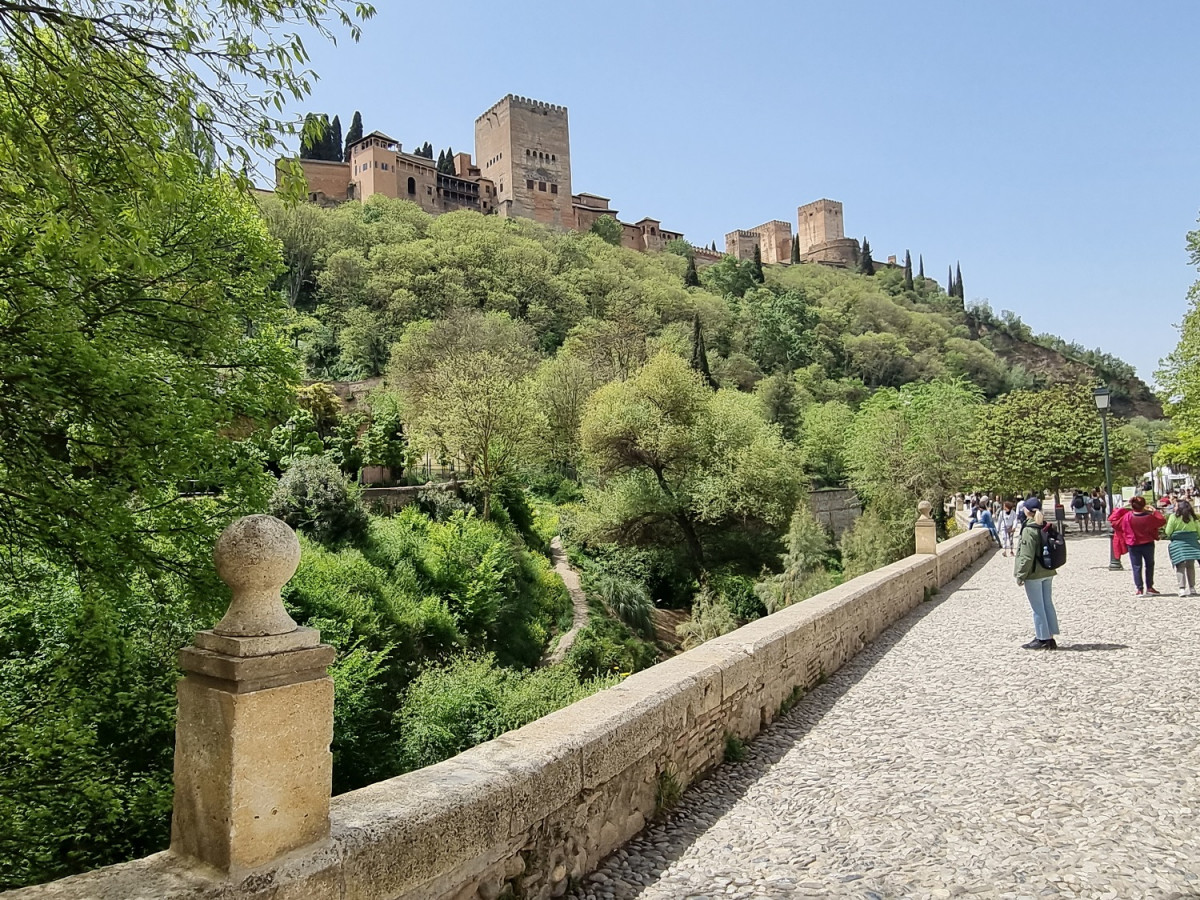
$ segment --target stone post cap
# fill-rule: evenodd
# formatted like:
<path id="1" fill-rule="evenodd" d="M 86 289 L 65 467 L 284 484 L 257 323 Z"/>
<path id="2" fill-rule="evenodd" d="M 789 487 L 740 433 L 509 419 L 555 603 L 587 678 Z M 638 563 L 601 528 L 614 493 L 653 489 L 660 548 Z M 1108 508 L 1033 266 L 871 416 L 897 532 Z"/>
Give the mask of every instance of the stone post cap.
<path id="1" fill-rule="evenodd" d="M 235 520 L 222 533 L 215 546 L 214 561 L 218 575 L 232 590 L 233 597 L 227 612 L 212 630 L 219 636 L 254 637 L 289 634 L 298 628 L 282 604 L 280 590 L 296 571 L 300 558 L 300 546 L 295 532 L 283 521 L 268 515 L 252 515 Z"/>
<path id="2" fill-rule="evenodd" d="M 932 505 L 928 500 L 923 500 L 918 503 L 919 521 L 930 520 L 930 512 L 932 509 Z"/>

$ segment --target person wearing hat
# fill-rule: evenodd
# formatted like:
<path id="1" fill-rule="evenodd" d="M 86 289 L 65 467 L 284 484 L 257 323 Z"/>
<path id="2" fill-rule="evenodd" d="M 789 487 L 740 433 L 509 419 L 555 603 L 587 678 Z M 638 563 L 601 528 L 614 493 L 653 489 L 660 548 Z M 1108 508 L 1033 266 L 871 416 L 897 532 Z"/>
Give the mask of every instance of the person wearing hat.
<path id="1" fill-rule="evenodd" d="M 1023 645 L 1024 649 L 1051 650 L 1058 649 L 1054 636 L 1060 631 L 1057 614 L 1052 598 L 1052 584 L 1056 571 L 1042 566 L 1042 530 L 1045 525 L 1040 499 L 1030 498 L 1023 503 L 1026 515 L 1024 524 L 1021 529 L 1016 555 L 1014 572 L 1018 585 L 1023 586 L 1033 612 L 1036 639 Z"/>

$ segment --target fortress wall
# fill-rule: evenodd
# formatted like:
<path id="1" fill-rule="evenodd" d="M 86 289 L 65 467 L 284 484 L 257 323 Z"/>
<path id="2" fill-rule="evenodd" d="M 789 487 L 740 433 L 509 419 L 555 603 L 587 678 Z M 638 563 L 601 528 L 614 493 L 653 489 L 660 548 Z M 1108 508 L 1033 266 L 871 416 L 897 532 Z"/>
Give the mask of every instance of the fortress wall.
<path id="1" fill-rule="evenodd" d="M 236 880 L 219 882 L 167 853 L 5 895 L 15 900 L 134 898 L 184 900 L 460 900 L 495 898 L 510 888 L 518 897 L 560 897 L 571 879 L 583 877 L 656 815 L 658 790 L 671 779 L 684 788 L 721 763 L 727 734 L 750 739 L 776 718 L 784 701 L 820 682 L 928 596 L 929 590 L 952 579 L 991 547 L 988 534 L 979 529 L 942 543 L 937 555 L 916 555 L 862 576 L 627 678 L 624 682 L 444 762 L 332 798 L 332 839 Z"/>

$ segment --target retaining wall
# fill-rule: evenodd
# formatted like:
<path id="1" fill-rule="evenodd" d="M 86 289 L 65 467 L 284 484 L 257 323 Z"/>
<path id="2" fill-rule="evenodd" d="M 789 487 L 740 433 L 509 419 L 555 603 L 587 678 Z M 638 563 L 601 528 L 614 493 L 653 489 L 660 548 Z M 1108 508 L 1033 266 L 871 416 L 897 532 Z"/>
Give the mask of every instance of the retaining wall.
<path id="1" fill-rule="evenodd" d="M 656 810 L 656 792 L 668 779 L 686 787 L 722 761 L 727 733 L 750 739 L 774 719 L 795 688 L 806 690 L 842 665 L 879 634 L 990 549 L 989 535 L 978 529 L 938 545 L 938 555 L 916 555 L 860 577 L 627 678 L 624 682 L 442 763 L 333 798 L 331 840 L 235 882 L 216 882 L 168 853 L 9 894 L 15 900 L 55 898 L 231 900 L 254 897 L 275 900 L 493 900 L 509 887 L 517 897 L 561 897 L 570 881 L 592 871 L 604 857 L 638 833 Z"/>

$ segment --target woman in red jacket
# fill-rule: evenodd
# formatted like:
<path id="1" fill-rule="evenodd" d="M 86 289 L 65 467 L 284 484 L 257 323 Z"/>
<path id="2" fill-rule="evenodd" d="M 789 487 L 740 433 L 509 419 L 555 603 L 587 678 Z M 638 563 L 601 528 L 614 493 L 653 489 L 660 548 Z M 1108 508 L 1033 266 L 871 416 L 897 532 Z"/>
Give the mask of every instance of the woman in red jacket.
<path id="1" fill-rule="evenodd" d="M 1154 558 L 1155 542 L 1166 520 L 1158 510 L 1147 510 L 1144 496 L 1135 496 L 1129 502 L 1129 507 L 1115 510 L 1109 518 L 1116 532 L 1123 535 L 1127 544 L 1136 592 L 1136 596 L 1160 594 L 1154 587 Z M 1144 573 L 1144 591 L 1143 586 L 1143 569 Z"/>

